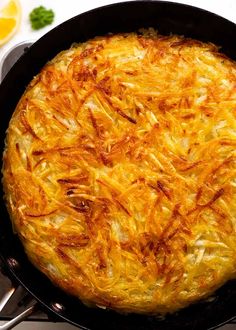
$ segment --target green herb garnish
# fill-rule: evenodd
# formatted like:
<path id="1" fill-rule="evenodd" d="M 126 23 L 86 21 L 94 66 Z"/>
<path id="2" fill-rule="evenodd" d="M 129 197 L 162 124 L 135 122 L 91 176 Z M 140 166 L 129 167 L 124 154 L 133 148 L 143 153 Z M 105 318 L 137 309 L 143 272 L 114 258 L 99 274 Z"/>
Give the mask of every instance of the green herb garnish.
<path id="1" fill-rule="evenodd" d="M 29 15 L 30 20 L 32 29 L 35 30 L 41 29 L 42 28 L 52 23 L 54 19 L 54 15 L 55 17 L 53 10 L 49 9 L 49 10 L 42 6 L 40 6 L 36 8 L 32 10 L 32 11 Z"/>

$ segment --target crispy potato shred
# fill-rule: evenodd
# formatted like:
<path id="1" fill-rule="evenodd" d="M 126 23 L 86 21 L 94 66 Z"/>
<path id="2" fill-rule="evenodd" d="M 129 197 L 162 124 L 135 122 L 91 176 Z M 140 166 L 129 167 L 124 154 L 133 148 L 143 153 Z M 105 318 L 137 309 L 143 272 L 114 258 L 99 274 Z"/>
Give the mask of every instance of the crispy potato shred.
<path id="1" fill-rule="evenodd" d="M 27 254 L 33 264 L 49 277 L 52 282 L 67 292 L 76 296 L 87 305 L 113 309 L 118 311 L 157 314 L 173 312 L 209 296 L 227 281 L 236 277 L 236 63 L 220 53 L 215 45 L 177 36 L 163 36 L 151 29 L 142 32 L 102 36 L 74 46 L 62 52 L 46 65 L 30 84 L 18 104 L 9 125 L 4 156 L 3 179 L 6 201 L 14 228 L 21 239 Z"/>

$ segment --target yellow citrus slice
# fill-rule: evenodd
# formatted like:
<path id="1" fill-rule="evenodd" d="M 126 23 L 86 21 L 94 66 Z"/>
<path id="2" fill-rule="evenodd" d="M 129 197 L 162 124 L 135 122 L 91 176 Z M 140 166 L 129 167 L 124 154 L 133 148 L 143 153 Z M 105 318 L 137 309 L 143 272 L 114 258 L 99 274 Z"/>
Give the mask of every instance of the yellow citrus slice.
<path id="1" fill-rule="evenodd" d="M 21 8 L 20 4 L 18 0 L 9 0 L 7 4 L 1 9 L 0 10 L 0 46 L 7 42 L 16 32 L 18 29 L 21 19 Z"/>

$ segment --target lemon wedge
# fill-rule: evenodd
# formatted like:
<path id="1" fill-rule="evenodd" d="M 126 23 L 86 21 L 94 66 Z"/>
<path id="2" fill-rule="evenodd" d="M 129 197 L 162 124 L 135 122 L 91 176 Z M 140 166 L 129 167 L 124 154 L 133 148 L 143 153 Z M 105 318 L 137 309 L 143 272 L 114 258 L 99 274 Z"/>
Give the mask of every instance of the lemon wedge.
<path id="1" fill-rule="evenodd" d="M 5 7 L 1 8 L 0 11 L 0 46 L 1 46 L 7 42 L 15 34 L 19 27 L 21 19 L 21 8 L 20 4 L 18 0 L 9 0 Z"/>

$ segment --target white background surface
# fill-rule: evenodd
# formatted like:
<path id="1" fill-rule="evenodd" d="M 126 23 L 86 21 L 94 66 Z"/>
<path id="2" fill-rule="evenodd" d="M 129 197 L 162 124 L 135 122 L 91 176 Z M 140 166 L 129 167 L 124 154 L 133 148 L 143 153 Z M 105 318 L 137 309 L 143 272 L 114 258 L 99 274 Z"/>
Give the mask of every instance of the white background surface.
<path id="1" fill-rule="evenodd" d="M 22 7 L 22 20 L 20 29 L 14 37 L 5 45 L 0 48 L 0 61 L 6 51 L 21 41 L 30 40 L 36 40 L 51 29 L 62 22 L 78 14 L 93 8 L 111 3 L 125 1 L 123 0 L 118 1 L 106 0 L 20 0 Z M 226 18 L 236 23 L 236 0 L 187 0 L 183 1 L 179 0 L 175 0 L 175 2 L 185 3 L 209 10 Z M 29 23 L 28 16 L 31 10 L 35 7 L 41 5 L 42 5 L 55 11 L 55 20 L 53 24 L 38 31 L 32 31 Z M 25 322 L 16 327 L 17 330 L 32 330 L 30 329 L 39 330 L 71 330 L 76 328 L 68 324 L 42 323 Z M 220 329 L 236 330 L 236 325 L 229 325 Z M 8 0 L 0 0 L 0 8 L 4 3 Z M 235 40 L 235 48 L 236 46 L 236 38 Z"/>

